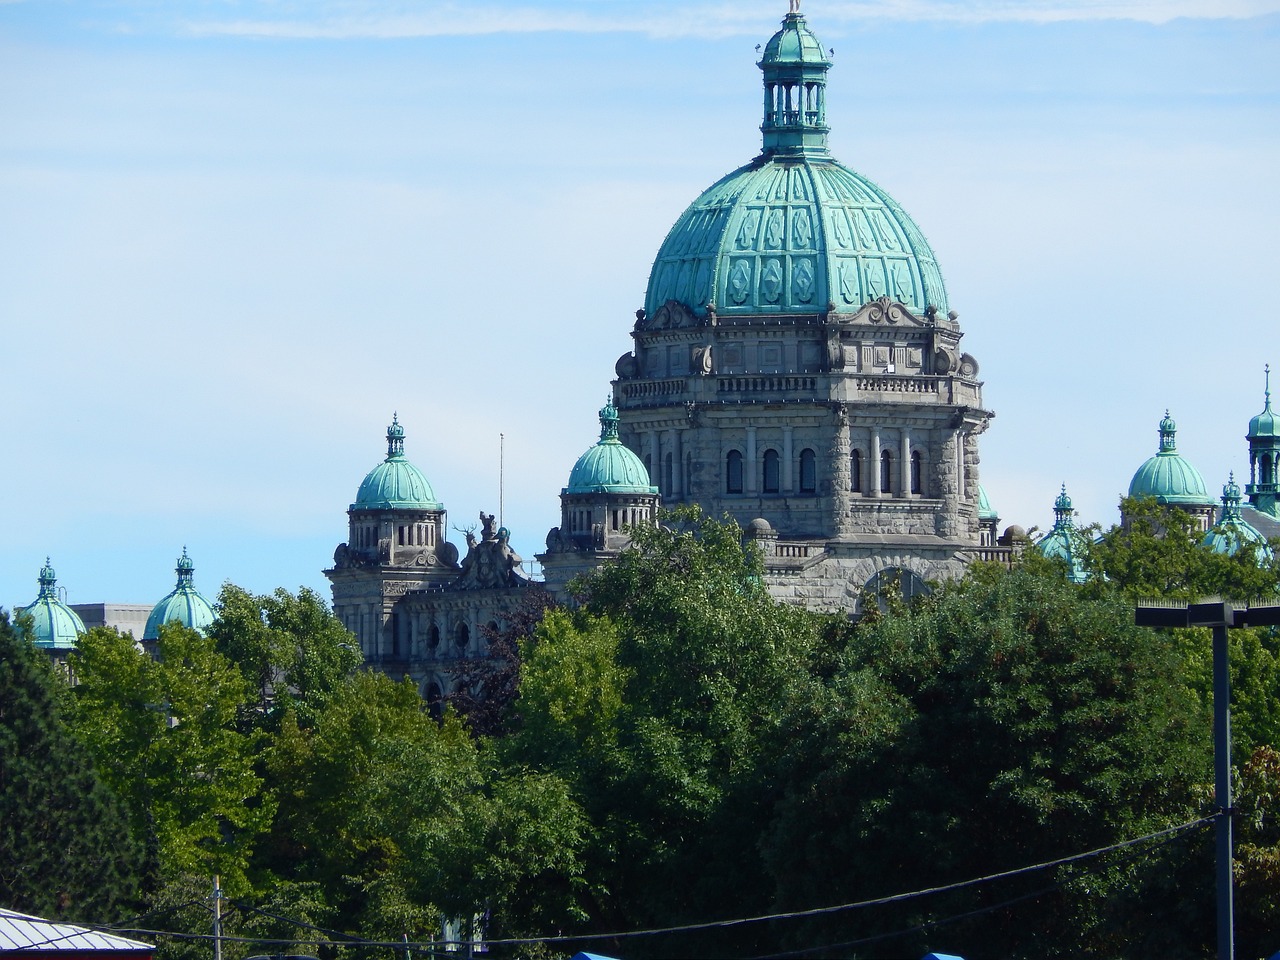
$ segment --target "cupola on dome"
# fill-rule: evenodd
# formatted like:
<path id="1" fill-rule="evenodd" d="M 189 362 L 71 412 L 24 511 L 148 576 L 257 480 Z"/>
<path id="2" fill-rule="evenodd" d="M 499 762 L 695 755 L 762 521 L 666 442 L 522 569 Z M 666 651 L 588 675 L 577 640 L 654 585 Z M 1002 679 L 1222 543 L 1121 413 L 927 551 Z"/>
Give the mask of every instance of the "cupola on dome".
<path id="1" fill-rule="evenodd" d="M 612 402 L 608 402 L 599 412 L 601 427 L 601 439 L 578 459 L 572 470 L 564 494 L 604 493 L 656 495 L 659 491 L 651 484 L 649 474 L 643 462 L 620 441 L 618 434 L 618 413 Z"/>
<path id="2" fill-rule="evenodd" d="M 32 637 L 35 645 L 48 650 L 70 650 L 75 647 L 78 637 L 86 632 L 82 618 L 58 598 L 55 572 L 48 558 L 39 573 L 39 594 L 35 601 L 19 611 L 32 619 Z"/>
<path id="3" fill-rule="evenodd" d="M 423 473 L 404 456 L 404 429 L 393 415 L 393 422 L 387 429 L 388 454 L 385 460 L 371 471 L 362 482 L 351 510 L 413 510 L 434 511 L 443 509 L 443 505 L 437 501 L 431 486 Z"/>
<path id="4" fill-rule="evenodd" d="M 888 296 L 920 314 L 930 307 L 946 313 L 948 306 L 942 275 L 932 250 L 916 224 L 882 188 L 831 158 L 827 146 L 826 75 L 831 63 L 794 2 L 780 29 L 765 46 L 759 66 L 764 75 L 765 99 L 762 154 L 711 186 L 686 209 L 665 238 L 652 268 L 645 306 L 649 316 L 671 300 L 704 317 L 712 304 L 718 315 L 820 313 L 832 303 L 837 311 L 854 312 L 868 301 Z"/>
<path id="5" fill-rule="evenodd" d="M 175 621 L 204 635 L 215 619 L 215 614 L 212 604 L 194 588 L 194 565 L 184 547 L 175 569 L 177 579 L 176 588 L 153 607 L 145 626 L 142 640 L 150 641 L 157 640 L 160 627 Z"/>
<path id="6" fill-rule="evenodd" d="M 1269 364 L 1265 369 L 1266 384 L 1264 410 L 1250 420 L 1247 439 L 1252 440 L 1278 438 L 1280 434 L 1277 430 L 1277 418 L 1271 408 L 1269 382 Z"/>
<path id="7" fill-rule="evenodd" d="M 1148 459 L 1136 472 L 1129 487 L 1129 497 L 1152 497 L 1162 504 L 1205 506 L 1215 502 L 1208 494 L 1204 480 L 1196 468 L 1177 453 L 1175 440 L 1176 424 L 1167 411 L 1159 426 L 1160 446 L 1156 455 Z"/>

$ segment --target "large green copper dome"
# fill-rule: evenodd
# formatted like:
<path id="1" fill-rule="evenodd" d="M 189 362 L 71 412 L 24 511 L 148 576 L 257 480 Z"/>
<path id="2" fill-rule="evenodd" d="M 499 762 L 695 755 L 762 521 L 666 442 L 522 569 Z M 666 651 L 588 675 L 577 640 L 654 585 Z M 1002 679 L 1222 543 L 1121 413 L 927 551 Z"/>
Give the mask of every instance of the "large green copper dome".
<path id="1" fill-rule="evenodd" d="M 616 409 L 610 401 L 600 410 L 601 439 L 578 459 L 572 470 L 564 494 L 584 494 L 597 493 L 654 495 L 658 493 L 657 488 L 651 485 L 649 474 L 640 458 L 620 442 L 618 434 L 618 415 Z"/>
<path id="2" fill-rule="evenodd" d="M 1175 439 L 1176 425 L 1167 411 L 1160 424 L 1160 448 L 1156 455 L 1148 459 L 1134 475 L 1129 490 L 1129 497 L 1152 497 L 1165 504 L 1202 506 L 1214 503 L 1198 470 L 1177 453 Z"/>
<path id="3" fill-rule="evenodd" d="M 159 628 L 173 621 L 204 634 L 213 623 L 215 614 L 211 603 L 193 587 L 194 565 L 184 548 L 176 566 L 177 581 L 175 589 L 154 606 L 144 627 L 143 640 L 157 640 Z"/>
<path id="4" fill-rule="evenodd" d="M 404 509 L 433 511 L 443 509 L 443 505 L 436 500 L 431 486 L 423 473 L 404 456 L 404 428 L 398 424 L 398 418 L 393 416 L 393 423 L 387 429 L 388 453 L 386 459 L 367 475 L 358 490 L 356 502 L 351 505 L 350 510 Z"/>
<path id="5" fill-rule="evenodd" d="M 47 557 L 45 565 L 41 568 L 38 581 L 40 586 L 39 594 L 36 601 L 19 611 L 33 620 L 32 638 L 36 646 L 52 650 L 69 650 L 75 647 L 78 637 L 86 631 L 83 621 L 71 608 L 58 599 L 55 572 Z"/>
<path id="6" fill-rule="evenodd" d="M 837 311 L 852 312 L 868 301 L 887 295 L 921 314 L 930 306 L 946 313 L 948 304 L 941 272 L 929 244 L 913 220 L 876 184 L 835 161 L 826 148 L 825 75 L 830 63 L 802 17 L 794 8 L 767 46 L 761 60 L 765 88 L 764 149 L 759 157 L 713 184 L 686 209 L 666 237 L 652 268 L 645 307 L 651 317 L 667 301 L 679 301 L 701 316 L 712 303 L 718 315 L 820 313 L 833 303 Z"/>

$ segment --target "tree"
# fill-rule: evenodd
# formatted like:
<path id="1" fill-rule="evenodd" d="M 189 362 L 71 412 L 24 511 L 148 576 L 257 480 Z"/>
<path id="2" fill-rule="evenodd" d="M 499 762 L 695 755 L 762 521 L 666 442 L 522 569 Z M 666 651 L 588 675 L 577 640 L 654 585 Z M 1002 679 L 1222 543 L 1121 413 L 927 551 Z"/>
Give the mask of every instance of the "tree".
<path id="1" fill-rule="evenodd" d="M 959 881 L 1083 852 L 1195 817 L 1198 809 L 1195 788 L 1209 777 L 1207 715 L 1186 691 L 1176 651 L 1163 634 L 1135 627 L 1131 604 L 1117 592 L 1093 594 L 1040 565 L 1009 572 L 986 566 L 908 608 L 869 617 L 852 633 L 827 695 L 794 719 L 797 736 L 788 767 L 790 788 L 763 843 L 782 907 L 867 899 Z M 957 951 L 1006 956 L 1124 955 L 1135 930 L 1106 924 L 1096 904 L 1135 882 L 1126 874 L 1142 864 L 1112 859 L 1106 872 L 1060 871 L 864 914 L 812 923 L 805 930 L 805 943 L 848 941 L 1022 899 L 1018 905 L 946 927 L 946 939 Z M 1177 928 L 1192 904 L 1171 905 L 1167 900 L 1142 904 L 1137 915 L 1147 927 Z M 874 949 L 898 953 L 929 948 L 930 935 L 922 930 Z"/>
<path id="2" fill-rule="evenodd" d="M 356 641 L 315 592 L 303 587 L 296 596 L 281 588 L 269 595 L 256 595 L 227 583 L 219 594 L 216 619 L 209 632 L 217 652 L 237 665 L 254 696 L 242 709 L 241 726 L 246 729 L 268 729 L 290 708 L 303 726 L 310 723 L 341 684 L 363 661 Z"/>
<path id="3" fill-rule="evenodd" d="M 131 836 L 124 807 L 97 775 L 90 755 L 65 726 L 59 705 L 58 679 L 45 656 L 11 625 L 7 614 L 0 610 L 0 903 L 43 916 L 102 922 L 119 920 L 136 906 L 145 867 L 144 851 Z"/>
<path id="4" fill-rule="evenodd" d="M 663 514 L 660 527 L 634 529 L 632 545 L 613 562 L 580 582 L 581 610 L 548 614 L 527 646 L 519 697 L 515 703 L 519 729 L 503 752 L 509 757 L 535 763 L 567 780 L 594 827 L 584 855 L 592 897 L 588 902 L 591 929 L 612 929 L 732 916 L 767 906 L 772 892 L 754 843 L 782 787 L 773 777 L 774 758 L 787 748 L 784 707 L 808 686 L 822 659 L 830 620 L 773 600 L 763 586 L 760 556 L 744 543 L 737 524 L 712 520 L 693 509 Z M 651 951 L 749 950 L 760 943 L 758 927 L 701 939 L 687 936 L 642 947 Z"/>
<path id="5" fill-rule="evenodd" d="M 1218 553 L 1206 546 L 1194 519 L 1184 511 L 1162 505 L 1152 498 L 1124 498 L 1119 506 L 1127 522 L 1112 528 L 1092 545 L 1090 561 L 1096 583 L 1108 582 L 1133 599 L 1165 599 L 1192 600 L 1215 595 L 1230 600 L 1245 601 L 1275 596 L 1280 577 L 1280 559 L 1262 557 L 1250 543 L 1232 555 Z"/>
<path id="6" fill-rule="evenodd" d="M 562 782 L 553 775 L 495 768 L 487 752 L 451 713 L 440 724 L 430 717 L 411 680 L 395 684 L 382 675 L 362 671 L 337 688 L 309 728 L 301 727 L 290 712 L 283 719 L 278 740 L 267 756 L 267 768 L 282 797 L 271 866 L 278 878 L 305 890 L 310 883 L 324 891 L 335 926 L 374 937 L 428 939 L 439 935 L 440 916 L 469 917 L 488 910 L 501 929 L 529 934 L 542 929 L 541 919 L 571 910 L 579 863 L 581 816 Z"/>
<path id="7" fill-rule="evenodd" d="M 167 881 L 185 874 L 222 875 L 225 887 L 234 895 L 249 890 L 246 870 L 255 841 L 271 820 L 275 800 L 254 769 L 254 757 L 262 741 L 261 734 L 240 732 L 235 721 L 249 697 L 247 684 L 235 666 L 214 649 L 214 640 L 173 622 L 160 628 L 155 660 L 137 648 L 130 637 L 102 627 L 84 634 L 71 660 L 76 677 L 74 727 L 92 752 L 106 781 L 129 803 L 134 836 L 147 837 L 157 848 L 162 877 Z"/>

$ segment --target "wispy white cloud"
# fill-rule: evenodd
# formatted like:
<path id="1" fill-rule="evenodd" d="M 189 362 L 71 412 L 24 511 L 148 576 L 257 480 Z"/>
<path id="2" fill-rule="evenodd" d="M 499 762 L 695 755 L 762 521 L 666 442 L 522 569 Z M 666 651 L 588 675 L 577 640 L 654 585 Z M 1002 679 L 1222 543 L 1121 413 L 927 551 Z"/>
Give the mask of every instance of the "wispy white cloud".
<path id="1" fill-rule="evenodd" d="M 635 33 L 657 38 L 717 38 L 759 35 L 763 25 L 785 10 L 780 2 L 722 3 L 527 3 L 523 5 L 437 3 L 408 5 L 370 0 L 364 2 L 311 5 L 283 15 L 276 4 L 263 4 L 262 14 L 228 19 L 210 16 L 182 21 L 181 30 L 192 35 L 308 39 L 387 39 L 421 37 L 543 33 Z M 1177 19 L 1246 19 L 1280 13 L 1280 0 L 850 0 L 812 5 L 827 25 L 873 20 L 986 23 L 1002 22 L 1047 23 L 1078 21 L 1125 20 L 1161 24 Z"/>

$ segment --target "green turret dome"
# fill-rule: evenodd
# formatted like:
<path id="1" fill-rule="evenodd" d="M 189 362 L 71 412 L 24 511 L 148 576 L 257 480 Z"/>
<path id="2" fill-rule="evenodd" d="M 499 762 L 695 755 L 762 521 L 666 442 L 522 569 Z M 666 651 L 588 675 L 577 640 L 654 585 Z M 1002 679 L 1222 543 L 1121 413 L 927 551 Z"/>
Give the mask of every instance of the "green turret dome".
<path id="1" fill-rule="evenodd" d="M 853 312 L 866 302 L 886 295 L 920 314 L 932 306 L 945 313 L 948 305 L 942 276 L 934 254 L 917 225 L 880 187 L 836 161 L 828 154 L 825 106 L 826 72 L 831 65 L 794 3 L 780 30 L 767 44 L 759 65 L 764 74 L 765 102 L 762 155 L 709 187 L 678 219 L 660 248 L 651 273 L 645 306 L 649 317 L 668 301 L 678 301 L 702 317 L 712 303 L 718 315 L 821 313 L 831 304 L 840 312 Z"/>
<path id="2" fill-rule="evenodd" d="M 204 634 L 216 618 L 212 604 L 193 587 L 194 565 L 184 548 L 176 566 L 177 581 L 175 589 L 153 607 L 146 623 L 142 639 L 148 641 L 157 640 L 159 628 L 173 621 Z"/>
<path id="3" fill-rule="evenodd" d="M 1247 439 L 1251 440 L 1268 439 L 1280 437 L 1280 432 L 1277 431 L 1277 419 L 1271 408 L 1270 401 L 1269 378 L 1269 364 L 1265 368 L 1266 384 L 1264 410 L 1250 420 Z"/>
<path id="4" fill-rule="evenodd" d="M 1203 543 L 1215 552 L 1233 556 L 1244 546 L 1251 544 L 1255 546 L 1257 560 L 1261 563 L 1269 562 L 1272 557 L 1272 550 L 1265 536 L 1243 517 L 1241 506 L 1242 494 L 1232 472 L 1223 490 L 1221 511 L 1218 524 L 1205 535 Z"/>
<path id="5" fill-rule="evenodd" d="M 657 495 L 658 489 L 651 484 L 649 474 L 642 461 L 620 441 L 618 434 L 618 413 L 612 402 L 608 402 L 600 411 L 601 439 L 578 459 L 571 472 L 564 494 L 583 494 L 600 493 Z"/>
<path id="6" fill-rule="evenodd" d="M 1037 542 L 1037 547 L 1044 556 L 1063 560 L 1067 566 L 1069 579 L 1077 584 L 1089 580 L 1084 560 L 1088 549 L 1083 536 L 1075 527 L 1073 503 L 1066 492 L 1064 484 L 1054 504 L 1055 520 L 1053 528 Z"/>
<path id="7" fill-rule="evenodd" d="M 78 637 L 87 631 L 82 620 L 69 606 L 59 600 L 56 585 L 56 574 L 47 557 L 46 563 L 39 572 L 39 595 L 33 603 L 21 609 L 21 613 L 31 617 L 33 624 L 32 636 L 36 646 L 51 650 L 69 650 L 75 647 Z"/>
<path id="8" fill-rule="evenodd" d="M 355 503 L 351 505 L 350 510 L 374 510 L 397 509 L 434 511 L 443 509 L 443 505 L 436 500 L 431 486 L 423 473 L 404 457 L 404 429 L 393 415 L 393 423 L 387 429 L 388 452 L 385 461 L 370 471 L 360 486 Z"/>
<path id="9" fill-rule="evenodd" d="M 1148 459 L 1136 472 L 1129 487 L 1129 497 L 1152 497 L 1164 504 L 1204 506 L 1213 504 L 1201 474 L 1177 453 L 1175 439 L 1176 425 L 1167 411 L 1160 424 L 1160 446 L 1156 455 Z"/>

